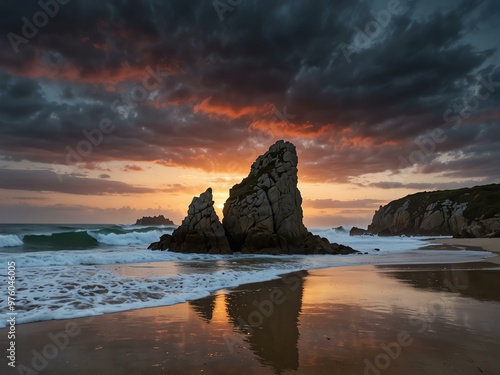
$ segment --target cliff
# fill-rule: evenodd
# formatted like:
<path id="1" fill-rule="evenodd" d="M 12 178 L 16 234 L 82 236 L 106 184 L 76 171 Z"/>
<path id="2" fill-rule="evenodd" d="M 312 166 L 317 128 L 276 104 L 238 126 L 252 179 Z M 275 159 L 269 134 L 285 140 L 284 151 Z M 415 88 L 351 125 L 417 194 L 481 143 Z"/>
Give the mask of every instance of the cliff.
<path id="1" fill-rule="evenodd" d="M 500 229 L 500 183 L 460 189 L 430 192 L 423 192 L 406 196 L 379 208 L 375 213 L 371 223 L 368 228 L 368 232 L 373 234 L 408 235 L 452 235 L 470 237 L 495 236 Z"/>

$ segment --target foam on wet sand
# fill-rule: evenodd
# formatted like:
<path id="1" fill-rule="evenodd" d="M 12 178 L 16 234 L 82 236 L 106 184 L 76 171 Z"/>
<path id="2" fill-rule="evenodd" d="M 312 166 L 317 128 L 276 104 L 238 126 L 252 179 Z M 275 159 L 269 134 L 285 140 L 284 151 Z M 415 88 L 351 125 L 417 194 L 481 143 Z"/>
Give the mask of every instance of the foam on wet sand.
<path id="1" fill-rule="evenodd" d="M 18 337 L 18 363 L 32 368 L 34 353 L 43 354 L 56 336 L 62 339 L 68 323 L 72 323 L 74 336 L 67 335 L 67 345 L 59 349 L 55 358 L 46 361 L 43 374 L 139 374 L 190 374 L 201 373 L 224 374 L 232 373 L 263 374 L 287 373 L 344 374 L 455 374 L 498 373 L 500 365 L 500 267 L 486 262 L 399 265 L 395 264 L 341 267 L 295 272 L 267 282 L 241 285 L 231 290 L 225 289 L 201 299 L 171 306 L 151 308 L 77 319 L 23 324 Z M 144 272 L 146 270 L 129 268 L 129 272 Z M 0 333 L 2 344 L 6 334 L 4 328 Z M 443 252 L 449 259 L 453 254 Z"/>

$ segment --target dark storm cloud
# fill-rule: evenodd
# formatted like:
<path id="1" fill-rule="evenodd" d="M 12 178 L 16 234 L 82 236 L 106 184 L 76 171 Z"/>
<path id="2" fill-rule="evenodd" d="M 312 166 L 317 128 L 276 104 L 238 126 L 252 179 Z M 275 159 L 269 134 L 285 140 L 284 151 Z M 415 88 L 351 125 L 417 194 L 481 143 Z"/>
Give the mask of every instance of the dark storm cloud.
<path id="1" fill-rule="evenodd" d="M 0 169 L 0 189 L 32 191 L 44 191 L 64 193 L 68 194 L 87 195 L 124 194 L 138 194 L 152 192 L 152 189 L 132 186 L 122 182 L 114 181 L 104 181 L 100 179 L 82 178 L 69 175 L 60 175 L 50 171 L 36 170 L 20 170 Z"/>
<path id="2" fill-rule="evenodd" d="M 449 155 L 451 160 L 443 161 L 434 160 L 420 170 L 424 173 L 440 173 L 446 177 L 458 178 L 475 177 L 477 178 L 485 176 L 489 176 L 495 179 L 494 183 L 500 180 L 499 168 L 500 150 L 498 150 L 498 145 L 468 147 L 459 153 Z M 454 155 L 455 159 L 451 159 Z"/>
<path id="3" fill-rule="evenodd" d="M 434 151 L 420 160 L 423 172 L 497 174 L 490 165 L 500 162 L 500 155 L 493 151 L 488 154 L 480 149 L 484 144 L 498 144 L 498 116 L 495 111 L 500 95 L 500 88 L 495 88 L 470 116 L 462 120 L 470 122 L 454 130 L 442 117 L 447 109 L 459 107 L 478 78 L 492 72 L 496 50 L 469 42 L 467 34 L 478 30 L 489 35 L 498 34 L 500 5 L 494 1 L 457 3 L 455 9 L 418 16 L 419 1 L 401 1 L 401 12 L 393 16 L 377 37 L 345 58 L 342 45 L 352 45 L 356 27 L 364 30 L 373 17 L 370 11 L 382 12 L 386 3 L 382 2 L 375 7 L 367 1 L 316 1 L 260 2 L 247 0 L 220 21 L 211 1 L 155 1 L 89 2 L 73 0 L 66 5 L 32 38 L 15 53 L 7 37 L 10 31 L 21 35 L 22 17 L 30 18 L 40 7 L 34 2 L 0 4 L 0 70 L 0 148 L 4 159 L 64 164 L 68 161 L 68 147 L 74 150 L 86 139 L 82 132 L 97 128 L 101 118 L 110 118 L 115 128 L 81 160 L 85 164 L 112 160 L 157 161 L 162 164 L 195 167 L 210 171 L 225 171 L 228 160 L 248 162 L 256 157 L 256 149 L 234 155 L 234 150 L 261 131 L 275 138 L 290 138 L 297 144 L 301 157 L 301 173 L 307 181 L 349 181 L 351 177 L 401 168 L 401 158 L 420 148 L 413 142 L 439 126 L 446 130 L 447 140 L 436 146 Z M 136 105 L 122 105 L 120 114 L 111 111 L 112 103 L 141 84 L 148 67 L 168 73 L 150 99 Z M 294 117 L 285 121 L 271 117 L 273 104 L 280 110 L 285 106 Z M 436 152 L 456 153 L 460 157 L 451 163 L 436 159 Z M 487 167 L 476 168 L 488 155 L 492 158 Z M 486 121 L 473 119 L 481 117 L 491 117 Z"/>

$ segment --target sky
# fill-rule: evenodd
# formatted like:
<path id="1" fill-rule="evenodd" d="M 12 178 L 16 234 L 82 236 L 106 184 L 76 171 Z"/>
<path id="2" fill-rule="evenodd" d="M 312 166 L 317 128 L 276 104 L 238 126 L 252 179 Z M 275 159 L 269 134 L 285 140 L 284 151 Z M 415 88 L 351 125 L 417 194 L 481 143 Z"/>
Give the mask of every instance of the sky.
<path id="1" fill-rule="evenodd" d="M 377 207 L 416 191 L 458 188 L 500 182 L 500 41 L 500 3 L 496 1 L 433 1 L 291 0 L 287 1 L 223 0 L 115 1 L 45 0 L 0 3 L 0 223 L 132 223 L 141 216 L 162 214 L 180 224 L 193 197 L 212 187 L 219 217 L 230 188 L 248 174 L 251 163 L 277 140 L 284 139 L 296 145 L 299 159 L 299 188 L 303 196 L 304 223 L 309 226 L 368 225 Z"/>

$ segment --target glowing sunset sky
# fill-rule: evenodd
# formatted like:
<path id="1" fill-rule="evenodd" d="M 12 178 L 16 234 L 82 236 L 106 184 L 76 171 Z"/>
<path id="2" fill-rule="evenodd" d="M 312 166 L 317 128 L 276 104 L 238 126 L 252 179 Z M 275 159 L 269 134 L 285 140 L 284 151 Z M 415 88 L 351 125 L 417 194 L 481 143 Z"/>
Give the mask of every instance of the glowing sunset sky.
<path id="1" fill-rule="evenodd" d="M 45 10 L 35 1 L 0 3 L 0 222 L 93 223 L 132 223 L 140 216 L 163 214 L 179 224 L 192 198 L 212 186 L 219 213 L 230 187 L 247 175 L 252 162 L 279 138 L 295 143 L 299 157 L 299 185 L 302 195 L 306 226 L 367 225 L 378 205 L 414 192 L 500 182 L 500 71 L 499 67 L 500 3 L 496 1 L 325 1 L 184 1 L 119 1 L 47 0 Z"/>

